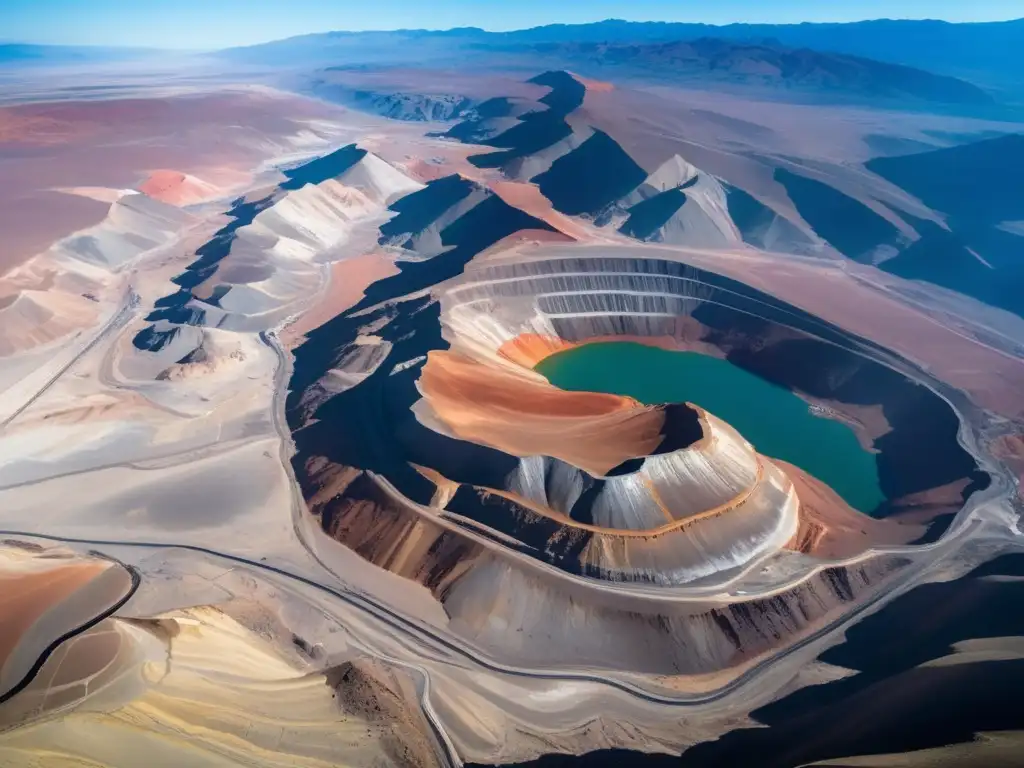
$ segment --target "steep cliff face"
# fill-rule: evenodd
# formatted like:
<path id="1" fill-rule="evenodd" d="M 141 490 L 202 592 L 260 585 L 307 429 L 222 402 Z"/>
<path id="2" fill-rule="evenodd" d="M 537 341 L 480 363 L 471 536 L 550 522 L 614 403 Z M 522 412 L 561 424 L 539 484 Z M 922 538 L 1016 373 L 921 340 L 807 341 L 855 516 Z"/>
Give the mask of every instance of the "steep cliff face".
<path id="1" fill-rule="evenodd" d="M 878 587 L 908 561 L 898 558 L 876 559 L 855 566 L 830 568 L 770 598 L 747 600 L 708 610 L 667 602 L 627 600 L 633 607 L 623 608 L 622 599 L 591 591 L 583 584 L 565 583 L 482 547 L 465 536 L 395 502 L 361 473 L 350 470 L 340 477 L 323 466 L 320 474 L 325 490 L 312 507 L 328 534 L 375 565 L 428 587 L 443 605 L 454 630 L 484 650 L 509 661 L 581 668 L 616 669 L 656 675 L 695 675 L 726 670 L 791 642 Z M 648 548 L 647 566 L 652 574 L 672 575 L 673 557 L 664 562 L 649 559 L 653 539 L 636 539 L 639 545 Z M 732 542 L 743 537 L 742 531 L 719 531 Z M 592 537 L 583 554 L 597 545 L 600 537 Z M 665 546 L 679 545 L 681 539 L 665 539 Z M 572 534 L 567 541 L 552 539 L 563 546 L 571 544 Z M 703 565 L 724 567 L 697 557 Z"/>
<path id="2" fill-rule="evenodd" d="M 666 585 L 688 584 L 733 573 L 758 559 L 778 552 L 796 532 L 799 518 L 799 501 L 790 482 L 782 472 L 769 464 L 755 484 L 739 496 L 721 505 L 707 509 L 678 524 L 662 526 L 668 529 L 658 535 L 626 535 L 610 530 L 595 533 L 580 556 L 588 571 L 615 581 L 645 581 Z M 701 478 L 673 477 L 670 488 L 652 494 L 658 499 L 686 496 L 691 488 L 700 484 Z M 615 499 L 628 509 L 629 499 Z"/>
<path id="3" fill-rule="evenodd" d="M 318 478 L 323 483 L 318 501 L 311 505 L 311 512 L 318 516 L 325 532 L 373 564 L 422 584 L 442 596 L 449 588 L 451 583 L 472 567 L 484 552 L 482 546 L 441 526 L 393 501 L 359 470 L 343 469 L 339 478 L 339 469 L 325 464 Z"/>
<path id="4" fill-rule="evenodd" d="M 391 119 L 414 122 L 442 122 L 454 120 L 465 116 L 473 108 L 473 100 L 457 94 L 430 94 L 334 87 L 327 83 L 314 85 L 314 91 L 317 95 L 355 108 Z"/>
<path id="5" fill-rule="evenodd" d="M 798 586 L 770 598 L 756 598 L 709 610 L 688 611 L 667 605 L 647 610 L 634 600 L 632 609 L 605 606 L 597 595 L 590 601 L 575 599 L 547 579 L 531 576 L 518 568 L 495 559 L 483 559 L 450 589 L 443 603 L 454 628 L 476 644 L 522 663 L 577 669 L 617 669 L 659 675 L 698 675 L 728 669 L 795 640 L 878 587 L 903 564 L 897 560 L 826 570 Z"/>

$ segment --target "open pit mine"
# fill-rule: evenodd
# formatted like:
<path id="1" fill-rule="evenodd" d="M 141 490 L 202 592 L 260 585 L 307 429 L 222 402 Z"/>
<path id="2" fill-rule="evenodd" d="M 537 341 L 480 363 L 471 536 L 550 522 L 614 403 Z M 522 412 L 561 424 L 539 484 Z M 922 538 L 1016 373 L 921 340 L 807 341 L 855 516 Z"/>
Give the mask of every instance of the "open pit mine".
<path id="1" fill-rule="evenodd" d="M 230 95 L 269 117 L 254 136 L 224 136 L 233 167 L 154 161 L 103 182 L 62 181 L 107 211 L 0 276 L 0 583 L 0 764 L 138 765 L 141 754 L 168 766 L 495 765 L 609 749 L 674 754 L 759 723 L 757 711 L 809 686 L 830 686 L 853 673 L 818 658 L 920 584 L 949 581 L 1018 544 L 1013 472 L 1002 463 L 1024 414 L 1017 317 L 973 305 L 980 292 L 911 266 L 943 217 L 899 181 L 906 168 L 890 159 L 865 166 L 801 155 L 773 130 L 666 99 L 658 112 L 649 93 L 552 70 L 525 83 L 485 78 L 439 122 L 400 122 L 308 100 L 304 118 L 284 121 L 289 98 L 268 88 Z M 808 184 L 828 187 L 834 216 L 850 210 L 858 233 L 834 234 Z"/>

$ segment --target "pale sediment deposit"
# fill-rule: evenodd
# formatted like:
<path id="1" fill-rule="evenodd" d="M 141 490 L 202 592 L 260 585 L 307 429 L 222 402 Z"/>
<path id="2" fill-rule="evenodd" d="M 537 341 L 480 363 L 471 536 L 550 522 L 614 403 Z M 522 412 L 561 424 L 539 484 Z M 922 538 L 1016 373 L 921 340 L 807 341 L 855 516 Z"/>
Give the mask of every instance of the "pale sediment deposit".
<path id="1" fill-rule="evenodd" d="M 0 708 L 0 755 L 5 765 L 36 765 L 42 757 L 50 765 L 131 765 L 186 761 L 189 765 L 220 766 L 243 762 L 264 765 L 365 765 L 381 759 L 410 768 L 436 764 L 437 758 L 427 725 L 414 709 L 415 688 L 408 677 L 366 660 L 354 660 L 324 671 L 313 671 L 274 648 L 274 641 L 231 617 L 255 615 L 244 606 L 187 608 L 144 619 L 101 618 L 113 599 L 120 598 L 130 582 L 118 564 L 70 559 L 67 564 L 40 569 L 41 553 L 6 550 L 8 586 L 13 587 L 11 569 L 25 572 L 18 585 L 30 606 L 6 602 L 4 627 L 12 633 L 4 640 L 4 700 Z M 21 657 L 34 662 L 50 640 L 70 630 L 72 635 L 29 673 L 27 685 L 13 691 L 6 679 L 25 672 Z M 104 574 L 122 572 L 124 584 L 100 585 Z M 72 600 L 73 607 L 60 607 L 60 600 Z M 97 614 L 102 620 L 86 628 Z"/>

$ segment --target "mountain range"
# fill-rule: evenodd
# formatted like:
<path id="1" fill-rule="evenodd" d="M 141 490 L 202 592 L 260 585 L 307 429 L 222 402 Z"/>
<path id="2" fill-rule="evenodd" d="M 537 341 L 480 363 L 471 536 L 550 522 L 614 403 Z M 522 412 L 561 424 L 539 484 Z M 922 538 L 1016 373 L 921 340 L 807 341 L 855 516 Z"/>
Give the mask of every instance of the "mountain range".
<path id="1" fill-rule="evenodd" d="M 470 27 L 446 30 L 336 31 L 306 35 L 212 52 L 218 67 L 234 64 L 297 71 L 317 69 L 401 66 L 459 68 L 471 62 L 477 68 L 529 70 L 571 68 L 599 78 L 609 68 L 617 78 L 634 76 L 674 82 L 734 84 L 813 93 L 831 100 L 899 100 L 992 112 L 991 104 L 1024 105 L 1024 58 L 1016 54 L 1024 45 L 1024 19 L 1003 22 L 959 23 L 925 20 L 878 20 L 852 23 L 750 24 L 722 25 L 611 20 L 587 24 L 543 26 L 501 33 Z M 152 50 L 0 43 L 0 67 L 65 66 L 122 61 L 153 56 Z"/>
<path id="2" fill-rule="evenodd" d="M 715 38 L 648 43 L 598 43 L 588 42 L 542 43 L 521 49 L 527 58 L 572 67 L 586 74 L 619 78 L 632 76 L 672 82 L 728 82 L 876 98 L 917 99 L 941 104 L 984 105 L 993 103 L 993 97 L 983 89 L 962 79 L 936 74 L 912 67 L 843 54 L 816 51 L 809 48 L 790 48 L 774 42 L 753 43 Z"/>
<path id="3" fill-rule="evenodd" d="M 1024 71 L 1024 58 L 1018 54 L 1024 41 L 1024 18 L 1005 22 L 961 23 L 927 20 L 878 20 L 850 23 L 753 24 L 706 25 L 702 24 L 608 20 L 589 24 L 551 25 L 507 32 L 490 32 L 475 28 L 460 28 L 442 31 L 418 30 L 399 30 L 391 32 L 333 32 L 301 36 L 248 47 L 228 49 L 223 54 L 236 58 L 257 59 L 292 53 L 312 58 L 322 53 L 372 52 L 389 43 L 417 41 L 419 50 L 435 48 L 439 55 L 457 48 L 524 46 L 563 42 L 623 44 L 662 42 L 714 38 L 755 42 L 769 41 L 780 46 L 846 54 L 925 69 L 936 73 L 968 78 L 983 85 L 1012 88 Z"/>

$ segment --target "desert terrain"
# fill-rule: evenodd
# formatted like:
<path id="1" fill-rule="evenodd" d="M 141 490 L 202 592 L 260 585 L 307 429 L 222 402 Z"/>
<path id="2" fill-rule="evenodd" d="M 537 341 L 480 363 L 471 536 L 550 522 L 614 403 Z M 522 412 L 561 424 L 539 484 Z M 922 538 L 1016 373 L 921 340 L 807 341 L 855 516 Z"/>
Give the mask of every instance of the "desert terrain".
<path id="1" fill-rule="evenodd" d="M 730 764 L 757 749 L 769 765 L 954 765 L 974 739 L 994 762 L 1013 752 L 1024 725 L 982 698 L 989 683 L 1003 702 L 1019 672 L 1022 628 L 1004 610 L 1020 579 L 1020 435 L 1024 433 L 1024 308 L 1019 295 L 1024 189 L 1016 170 L 1024 118 L 979 85 L 894 64 L 765 44 L 633 42 L 515 40 L 486 57 L 469 31 L 479 71 L 453 67 L 427 35 L 422 58 L 346 68 L 306 40 L 307 58 L 286 56 L 299 42 L 196 59 L 170 90 L 158 70 L 18 70 L 0 114 L 0 583 L 0 763 L 6 765 L 395 766 L 545 764 Z M 957 690 L 976 704 L 942 716 L 949 737 L 915 726 L 923 702 Z M 652 77 L 673 59 L 727 61 L 728 82 Z M 110 92 L 83 98 L 69 84 L 110 82 Z M 930 605 L 933 638 L 913 650 Z M 599 350 L 605 362 L 558 368 Z"/>

